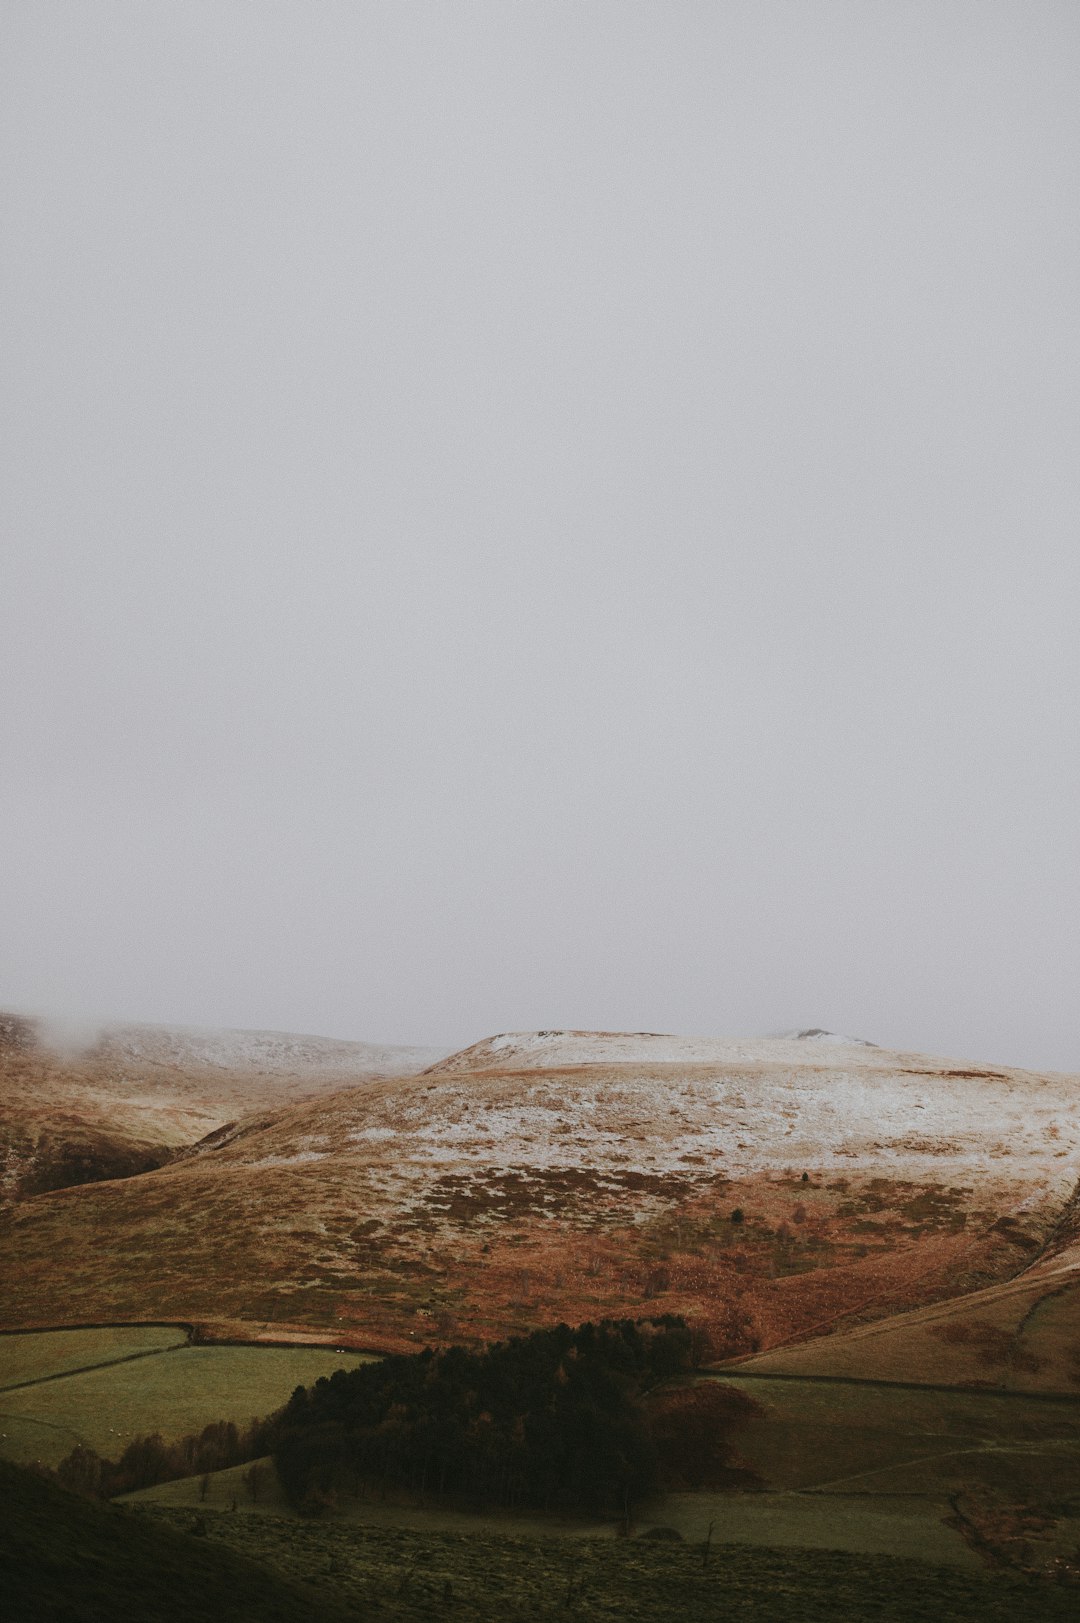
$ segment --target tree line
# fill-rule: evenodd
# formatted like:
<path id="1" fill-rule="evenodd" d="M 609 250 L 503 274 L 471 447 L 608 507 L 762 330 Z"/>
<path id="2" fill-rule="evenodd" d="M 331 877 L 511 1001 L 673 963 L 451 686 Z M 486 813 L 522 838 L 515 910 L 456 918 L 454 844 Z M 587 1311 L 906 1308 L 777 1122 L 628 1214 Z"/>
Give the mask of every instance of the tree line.
<path id="1" fill-rule="evenodd" d="M 670 1315 L 650 1320 L 606 1320 L 572 1329 L 564 1324 L 473 1351 L 460 1347 L 402 1355 L 322 1378 L 311 1388 L 298 1387 L 274 1424 L 271 1447 L 279 1479 L 292 1505 L 314 1514 L 344 1498 L 393 1490 L 481 1507 L 517 1507 L 628 1517 L 632 1504 L 657 1490 L 679 1448 L 680 1409 L 667 1407 L 660 1418 L 649 1410 L 648 1394 L 693 1367 L 694 1338 L 683 1320 Z"/>
<path id="2" fill-rule="evenodd" d="M 734 1427 L 756 1407 L 737 1390 L 717 1383 L 688 1384 L 685 1378 L 700 1360 L 702 1340 L 677 1316 L 639 1320 L 605 1320 L 572 1328 L 562 1324 L 473 1351 L 460 1346 L 389 1357 L 297 1387 L 284 1408 L 241 1429 L 224 1419 L 170 1444 L 157 1433 L 134 1438 L 115 1462 L 77 1445 L 52 1474 L 65 1488 L 104 1499 L 184 1477 L 201 1476 L 271 1455 L 288 1502 L 308 1514 L 320 1514 L 345 1498 L 397 1492 L 467 1505 L 630 1517 L 634 1505 L 659 1489 L 752 1485 L 728 1465 Z"/>
<path id="3" fill-rule="evenodd" d="M 265 1456 L 270 1448 L 272 1421 L 257 1418 L 242 1430 L 231 1421 L 219 1420 L 175 1442 L 166 1443 L 159 1433 L 135 1436 L 116 1461 L 104 1457 L 85 1445 L 77 1445 L 50 1474 L 64 1487 L 89 1497 L 108 1498 L 184 1477 L 202 1476 Z"/>

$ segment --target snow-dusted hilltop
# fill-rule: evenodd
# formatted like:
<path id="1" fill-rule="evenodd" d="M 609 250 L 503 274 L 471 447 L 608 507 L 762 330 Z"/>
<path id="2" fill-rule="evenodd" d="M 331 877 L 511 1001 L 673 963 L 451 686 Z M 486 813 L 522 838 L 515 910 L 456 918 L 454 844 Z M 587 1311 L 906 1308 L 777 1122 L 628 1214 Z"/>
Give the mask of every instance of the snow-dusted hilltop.
<path id="1" fill-rule="evenodd" d="M 681 1064 L 686 1065 L 727 1065 L 758 1062 L 798 1065 L 814 1062 L 813 1049 L 818 1046 L 853 1050 L 852 1064 L 874 1068 L 895 1069 L 897 1056 L 860 1039 L 845 1037 L 816 1029 L 777 1037 L 745 1038 L 694 1037 L 645 1032 L 628 1033 L 557 1030 L 503 1033 L 483 1040 L 430 1066 L 432 1074 L 447 1074 L 466 1071 L 563 1068 L 568 1066 Z"/>
<path id="2" fill-rule="evenodd" d="M 0 1013 L 0 1206 L 44 1190 L 141 1172 L 244 1116 L 293 1104 L 303 1099 L 413 1075 L 447 1053 L 445 1049 L 398 1047 L 285 1033 L 137 1025 L 93 1026 Z"/>
<path id="3" fill-rule="evenodd" d="M 808 1028 L 796 1031 L 780 1033 L 785 1037 L 793 1037 L 801 1040 L 841 1046 L 877 1047 L 865 1039 L 840 1034 L 821 1028 Z"/>
<path id="4" fill-rule="evenodd" d="M 647 1033 L 544 1032 L 499 1034 L 439 1062 L 411 1081 L 383 1083 L 316 1101 L 280 1120 L 272 1133 L 244 1138 L 241 1158 L 376 1158 L 422 1166 L 499 1164 L 543 1168 L 637 1169 L 648 1176 L 667 1177 L 699 1165 L 729 1177 L 755 1176 L 783 1166 L 815 1167 L 835 1175 L 858 1168 L 903 1179 L 973 1183 L 1021 1181 L 1040 1188 L 1075 1182 L 1080 1129 L 1069 1106 L 1076 1084 L 1068 1078 L 975 1066 L 839 1040 L 690 1038 Z"/>
<path id="5" fill-rule="evenodd" d="M 128 1064 L 241 1071 L 270 1076 L 341 1076 L 344 1082 L 353 1076 L 384 1077 L 412 1075 L 447 1055 L 446 1048 L 381 1045 L 284 1032 L 197 1028 L 133 1024 L 104 1028 L 92 1047 L 100 1057 Z"/>

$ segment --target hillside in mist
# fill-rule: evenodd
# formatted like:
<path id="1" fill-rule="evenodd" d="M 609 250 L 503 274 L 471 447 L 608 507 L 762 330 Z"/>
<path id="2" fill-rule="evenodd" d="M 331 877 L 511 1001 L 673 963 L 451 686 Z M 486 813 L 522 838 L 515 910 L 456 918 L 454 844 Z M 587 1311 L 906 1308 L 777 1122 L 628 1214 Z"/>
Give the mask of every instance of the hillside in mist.
<path id="1" fill-rule="evenodd" d="M 84 1031 L 14 1014 L 0 1014 L 0 1204 L 55 1188 L 129 1175 L 164 1164 L 174 1153 L 241 1116 L 373 1079 L 412 1073 L 439 1058 L 446 1050 L 394 1047 L 287 1033 L 115 1024 Z"/>

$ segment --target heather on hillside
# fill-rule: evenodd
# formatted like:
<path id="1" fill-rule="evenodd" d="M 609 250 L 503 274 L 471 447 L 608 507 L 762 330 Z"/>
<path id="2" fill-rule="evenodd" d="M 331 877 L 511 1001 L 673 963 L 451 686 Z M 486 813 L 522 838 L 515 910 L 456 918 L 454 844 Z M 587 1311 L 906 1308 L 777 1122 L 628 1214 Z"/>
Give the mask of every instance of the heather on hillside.
<path id="1" fill-rule="evenodd" d="M 276 1424 L 273 1454 L 282 1483 L 292 1503 L 316 1513 L 344 1496 L 393 1488 L 486 1506 L 520 1506 L 597 1514 L 621 1514 L 660 1486 L 671 1447 L 672 1411 L 665 1411 L 662 1432 L 655 1433 L 645 1396 L 668 1378 L 686 1373 L 693 1359 L 693 1336 L 681 1319 L 670 1316 L 649 1321 L 609 1320 L 572 1329 L 563 1325 L 472 1352 L 459 1347 L 391 1358 L 297 1389 Z"/>
<path id="2" fill-rule="evenodd" d="M 0 1233 L 0 1327 L 159 1321 L 200 1325 L 205 1340 L 286 1342 L 311 1336 L 383 1353 L 412 1354 L 425 1338 L 470 1344 L 520 1335 L 552 1323 L 679 1313 L 694 1321 L 721 1361 L 1008 1282 L 1048 1246 L 1069 1238 L 1080 1136 L 1071 1081 L 815 1040 L 729 1041 L 547 1031 L 484 1042 L 417 1076 L 314 1091 L 223 1067 L 187 1092 L 188 1072 L 167 1070 L 170 1131 L 188 1133 L 189 1151 L 143 1176 L 37 1196 Z M 108 1120 L 125 1131 L 149 1130 L 127 1071 L 117 1084 L 52 1070 L 44 1092 L 35 1070 L 12 1083 L 28 1055 L 0 1063 L 0 1093 L 19 1101 L 20 1120 L 46 1102 L 55 1120 L 70 1113 L 66 1101 L 108 1099 Z M 1043 1366 L 1020 1372 L 1029 1385 L 1063 1390 L 1068 1361 L 1031 1345 L 1044 1340 L 1042 1309 L 1029 1327 L 1010 1323 Z M 932 1338 L 926 1369 L 948 1362 L 959 1380 L 988 1377 L 972 1348 Z M 1057 1249 L 1032 1287 L 1049 1295 L 1068 1279 L 1069 1258 Z M 1007 1386 L 1018 1372 L 998 1364 L 988 1378 Z"/>

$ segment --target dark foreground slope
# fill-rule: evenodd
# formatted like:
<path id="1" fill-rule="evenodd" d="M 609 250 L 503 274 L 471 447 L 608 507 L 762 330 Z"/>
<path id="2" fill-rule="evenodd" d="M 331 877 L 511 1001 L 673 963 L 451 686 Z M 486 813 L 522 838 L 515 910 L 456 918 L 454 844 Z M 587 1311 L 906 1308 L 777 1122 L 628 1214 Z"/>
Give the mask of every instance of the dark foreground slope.
<path id="1" fill-rule="evenodd" d="M 508 1619 L 614 1619 L 659 1623 L 678 1617 L 684 1623 L 866 1623 L 1014 1623 L 1073 1623 L 1077 1592 L 1046 1583 L 945 1571 L 918 1562 L 853 1556 L 834 1551 L 772 1550 L 717 1544 L 708 1552 L 698 1545 L 636 1539 L 579 1541 L 420 1532 L 368 1525 L 297 1521 L 211 1511 L 133 1512 L 83 1501 L 7 1464 L 0 1463 L 0 1611 L 6 1623 L 202 1623 L 219 1617 L 233 1623 L 333 1623 L 454 1618 L 466 1623 L 500 1623 Z"/>
<path id="2" fill-rule="evenodd" d="M 523 1538 L 487 1533 L 424 1532 L 381 1526 L 251 1516 L 226 1512 L 206 1516 L 209 1536 L 316 1585 L 333 1584 L 335 1594 L 353 1606 L 353 1619 L 447 1620 L 451 1623 L 505 1623 L 537 1620 L 621 1623 L 915 1623 L 1076 1623 L 1076 1590 L 995 1573 L 968 1575 L 915 1561 L 852 1555 L 830 1550 L 774 1550 L 714 1542 L 707 1554 L 701 1544 L 640 1538 L 608 1539 Z M 178 1527 L 191 1527 L 197 1511 L 154 1512 Z"/>
<path id="3" fill-rule="evenodd" d="M 204 1623 L 212 1617 L 228 1618 L 231 1623 L 340 1623 L 356 1615 L 325 1594 L 319 1595 L 225 1546 L 120 1510 L 80 1499 L 29 1473 L 0 1461 L 0 1611 L 6 1623 L 164 1623 Z"/>

